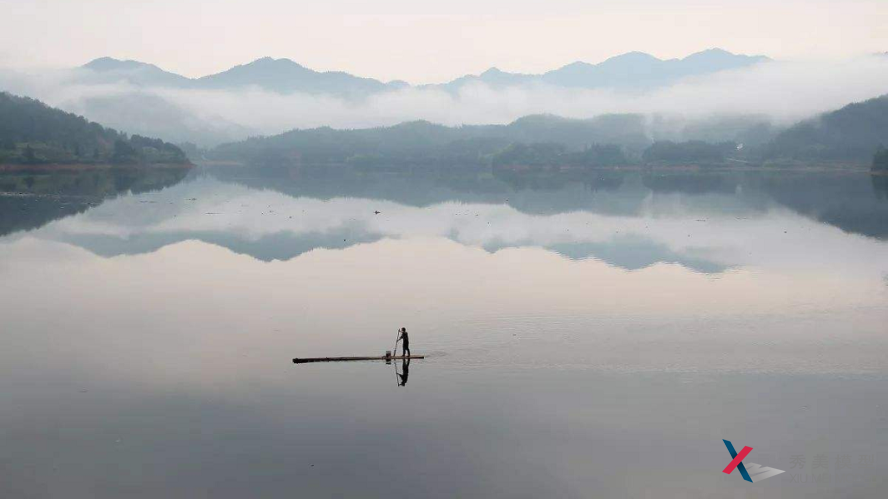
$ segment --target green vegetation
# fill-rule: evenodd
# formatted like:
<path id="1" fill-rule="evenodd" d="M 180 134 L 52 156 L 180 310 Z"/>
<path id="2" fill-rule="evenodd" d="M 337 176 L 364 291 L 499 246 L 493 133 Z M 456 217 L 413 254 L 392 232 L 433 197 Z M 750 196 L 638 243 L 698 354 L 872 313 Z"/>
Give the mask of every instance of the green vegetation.
<path id="1" fill-rule="evenodd" d="M 212 160 L 241 162 L 260 166 L 327 165 L 345 165 L 378 170 L 412 168 L 438 169 L 487 168 L 513 144 L 528 144 L 557 143 L 565 149 L 560 154 L 570 151 L 594 155 L 598 150 L 596 144 L 616 144 L 613 148 L 623 148 L 640 153 L 648 143 L 642 117 L 633 115 L 604 116 L 591 120 L 573 120 L 547 116 L 530 116 L 506 125 L 495 125 L 448 127 L 421 121 L 404 123 L 390 127 L 353 130 L 337 130 L 327 127 L 305 130 L 295 130 L 271 137 L 254 138 L 241 142 L 221 145 L 205 155 Z M 563 156 L 557 161 L 576 161 L 574 157 Z"/>
<path id="2" fill-rule="evenodd" d="M 537 143 L 535 144 L 514 144 L 492 157 L 492 166 L 496 169 L 523 169 L 534 170 L 556 168 L 579 168 L 625 166 L 630 163 L 621 148 L 615 145 L 593 145 L 585 148 L 581 151 L 569 151 L 564 145 L 552 143 Z"/>
<path id="3" fill-rule="evenodd" d="M 888 95 L 848 106 L 777 132 L 766 122 L 757 117 L 706 120 L 692 123 L 679 133 L 668 133 L 675 127 L 668 122 L 648 121 L 640 115 L 605 115 L 589 120 L 566 119 L 547 115 L 527 116 L 507 125 L 485 125 L 450 127 L 420 121 L 370 129 L 336 130 L 328 127 L 293 131 L 270 137 L 260 137 L 223 145 L 200 155 L 211 161 L 239 163 L 260 166 L 348 167 L 362 171 L 473 170 L 558 170 L 631 165 L 668 166 L 691 165 L 699 166 L 820 165 L 831 163 L 863 166 L 869 162 L 880 145 L 888 143 Z M 681 141 L 657 140 L 658 136 L 705 139 Z"/>
<path id="4" fill-rule="evenodd" d="M 305 130 L 295 130 L 271 137 L 252 138 L 242 142 L 221 145 L 205 154 L 210 160 L 239 162 L 260 166 L 316 166 L 343 165 L 369 171 L 387 171 L 408 169 L 505 169 L 520 170 L 579 169 L 646 164 L 720 164 L 733 155 L 740 155 L 737 144 L 729 141 L 712 144 L 700 141 L 677 142 L 663 141 L 650 144 L 643 120 L 634 115 L 609 115 L 590 120 L 573 120 L 547 116 L 529 116 L 506 125 L 448 127 L 419 121 L 388 127 L 353 130 L 337 130 L 327 127 Z"/>
<path id="5" fill-rule="evenodd" d="M 873 171 L 888 172 L 888 149 L 880 148 L 876 153 L 873 159 L 872 168 Z"/>
<path id="6" fill-rule="evenodd" d="M 188 160 L 179 148 L 163 141 L 134 135 L 130 137 L 114 130 L 86 120 L 82 117 L 53 108 L 33 99 L 15 96 L 0 91 L 0 164 L 25 165 L 57 164 L 86 165 L 106 164 L 125 165 L 149 165 L 154 164 L 187 165 Z"/>
<path id="7" fill-rule="evenodd" d="M 888 95 L 858 103 L 854 103 L 832 112 L 826 113 L 816 118 L 803 121 L 782 132 L 764 148 L 763 155 L 765 159 L 776 160 L 825 161 L 833 162 L 840 161 L 864 164 L 870 161 L 874 152 L 881 146 L 888 143 Z"/>
<path id="8" fill-rule="evenodd" d="M 669 141 L 660 141 L 653 144 L 643 152 L 643 160 L 647 163 L 683 164 L 720 163 L 724 162 L 730 154 L 737 152 L 737 144 L 730 142 L 725 142 L 714 144 L 701 141 L 691 141 L 678 143 Z"/>

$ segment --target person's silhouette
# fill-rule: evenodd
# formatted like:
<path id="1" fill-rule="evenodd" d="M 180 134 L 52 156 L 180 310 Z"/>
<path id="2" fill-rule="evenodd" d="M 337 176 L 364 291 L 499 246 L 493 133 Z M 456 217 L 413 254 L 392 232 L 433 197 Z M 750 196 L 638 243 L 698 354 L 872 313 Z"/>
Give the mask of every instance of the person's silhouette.
<path id="1" fill-rule="evenodd" d="M 402 374 L 396 372 L 400 380 L 398 384 L 400 386 L 406 386 L 409 374 L 409 359 L 406 358 L 402 360 Z"/>
<path id="2" fill-rule="evenodd" d="M 406 328 L 402 327 L 400 330 L 400 334 L 397 341 L 402 341 L 403 355 L 406 357 L 410 355 L 409 341 L 409 337 Z"/>

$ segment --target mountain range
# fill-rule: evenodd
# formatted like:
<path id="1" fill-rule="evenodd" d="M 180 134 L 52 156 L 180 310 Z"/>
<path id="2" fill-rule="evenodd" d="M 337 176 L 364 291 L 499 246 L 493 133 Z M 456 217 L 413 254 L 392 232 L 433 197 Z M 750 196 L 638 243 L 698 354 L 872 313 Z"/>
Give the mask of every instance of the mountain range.
<path id="1" fill-rule="evenodd" d="M 545 84 L 562 87 L 575 88 L 609 88 L 621 90 L 644 90 L 670 84 L 687 77 L 714 73 L 719 71 L 742 68 L 771 60 L 764 56 L 751 56 L 734 54 L 720 49 L 711 49 L 689 55 L 682 59 L 662 60 L 643 52 L 632 52 L 613 57 L 597 64 L 592 64 L 578 61 L 542 74 L 521 74 L 504 72 L 496 68 L 491 68 L 479 75 L 467 75 L 439 86 L 455 92 L 467 83 L 480 82 L 492 87 L 504 87 L 528 84 Z"/>
<path id="2" fill-rule="evenodd" d="M 338 71 L 318 72 L 288 59 L 262 58 L 218 73 L 197 78 L 190 78 L 166 71 L 154 65 L 142 62 L 101 57 L 82 66 L 79 78 L 88 83 L 113 83 L 124 82 L 137 86 L 154 86 L 196 89 L 233 89 L 253 87 L 281 94 L 300 93 L 333 95 L 338 97 L 359 98 L 378 93 L 412 87 L 404 81 L 383 82 L 372 78 L 365 78 Z M 578 61 L 542 74 L 511 73 L 492 68 L 478 75 L 466 75 L 445 83 L 417 86 L 426 89 L 435 88 L 450 92 L 457 92 L 465 85 L 480 83 L 499 88 L 513 86 L 542 84 L 570 88 L 610 88 L 618 90 L 643 90 L 671 84 L 683 78 L 745 67 L 771 60 L 766 57 L 733 54 L 722 49 L 710 49 L 679 59 L 662 60 L 645 53 L 633 52 L 613 57 L 597 64 Z"/>
<path id="3" fill-rule="evenodd" d="M 431 168 L 449 172 L 461 168 L 485 168 L 499 163 L 508 166 L 575 166 L 592 167 L 634 164 L 721 164 L 729 157 L 732 165 L 790 164 L 860 166 L 872 164 L 874 155 L 888 146 L 888 95 L 848 105 L 799 122 L 782 130 L 754 117 L 725 117 L 700 121 L 686 126 L 679 140 L 670 140 L 670 124 L 665 131 L 642 114 L 604 114 L 588 119 L 572 119 L 548 115 L 525 116 L 507 125 L 467 125 L 449 127 L 424 121 L 405 122 L 394 126 L 359 129 L 333 129 L 329 127 L 298 129 L 269 137 L 255 137 L 239 142 L 220 145 L 208 152 L 207 160 L 257 165 L 347 165 L 368 170 Z"/>

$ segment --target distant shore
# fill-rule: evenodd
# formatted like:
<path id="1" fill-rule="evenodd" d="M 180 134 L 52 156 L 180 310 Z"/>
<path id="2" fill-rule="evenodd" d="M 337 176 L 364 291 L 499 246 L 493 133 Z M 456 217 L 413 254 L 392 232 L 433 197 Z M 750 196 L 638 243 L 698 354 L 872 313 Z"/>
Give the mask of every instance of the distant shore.
<path id="1" fill-rule="evenodd" d="M 0 173 L 57 173 L 65 172 L 67 173 L 94 170 L 125 169 L 138 170 L 169 169 L 190 169 L 196 166 L 192 163 L 159 163 L 143 165 L 139 164 L 132 165 L 128 164 L 94 163 L 46 163 L 44 164 L 0 164 Z"/>
<path id="2" fill-rule="evenodd" d="M 857 163 L 827 163 L 811 164 L 789 163 L 751 164 L 728 163 L 710 164 L 632 164 L 613 166 L 579 167 L 565 166 L 542 167 L 517 165 L 501 166 L 494 168 L 477 169 L 477 173 L 491 173 L 495 171 L 519 174 L 554 174 L 587 173 L 615 171 L 697 172 L 701 173 L 718 172 L 789 172 L 832 173 L 869 173 L 880 175 L 886 173 L 871 169 L 868 165 Z M 193 165 L 206 170 L 221 169 L 290 170 L 296 171 L 307 170 L 352 171 L 367 174 L 377 173 L 381 174 L 418 173 L 425 171 L 443 172 L 447 170 L 439 168 L 425 169 L 420 165 L 388 169 L 380 169 L 376 171 L 369 169 L 358 169 L 346 163 L 311 163 L 270 165 L 265 163 L 261 165 L 238 161 L 199 160 Z M 456 169 L 453 173 L 466 174 L 471 169 Z"/>

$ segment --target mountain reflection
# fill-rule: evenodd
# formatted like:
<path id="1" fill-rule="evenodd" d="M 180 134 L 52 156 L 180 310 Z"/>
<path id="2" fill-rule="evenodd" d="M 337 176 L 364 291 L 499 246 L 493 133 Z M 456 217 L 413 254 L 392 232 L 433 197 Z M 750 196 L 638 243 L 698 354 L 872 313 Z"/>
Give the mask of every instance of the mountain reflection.
<path id="1" fill-rule="evenodd" d="M 185 178 L 188 170 L 180 168 L 153 168 L 149 169 L 116 168 L 112 169 L 97 169 L 80 172 L 66 171 L 50 173 L 0 173 L 0 236 L 16 232 L 40 227 L 52 221 L 83 212 L 110 197 L 123 193 L 143 193 L 173 185 Z"/>
<path id="2" fill-rule="evenodd" d="M 440 237 L 492 252 L 519 247 L 539 247 L 573 260 L 596 259 L 627 270 L 638 270 L 660 263 L 677 264 L 700 273 L 718 273 L 748 263 L 758 244 L 777 246 L 784 240 L 833 226 L 847 232 L 883 239 L 888 237 L 888 183 L 885 178 L 859 174 L 605 172 L 581 179 L 510 177 L 317 176 L 290 178 L 286 170 L 217 170 L 189 175 L 165 173 L 149 178 L 119 178 L 109 171 L 83 180 L 54 181 L 56 185 L 39 187 L 46 194 L 0 197 L 3 206 L 0 234 L 24 238 L 11 232 L 38 228 L 26 235 L 75 245 L 102 256 L 148 253 L 187 240 L 198 240 L 264 261 L 287 260 L 317 249 L 342 249 L 386 239 Z M 23 179 L 7 180 L 6 192 L 22 189 Z"/>

